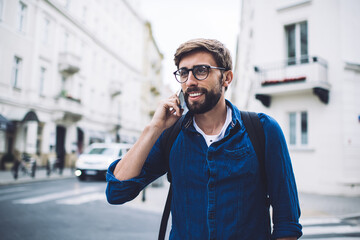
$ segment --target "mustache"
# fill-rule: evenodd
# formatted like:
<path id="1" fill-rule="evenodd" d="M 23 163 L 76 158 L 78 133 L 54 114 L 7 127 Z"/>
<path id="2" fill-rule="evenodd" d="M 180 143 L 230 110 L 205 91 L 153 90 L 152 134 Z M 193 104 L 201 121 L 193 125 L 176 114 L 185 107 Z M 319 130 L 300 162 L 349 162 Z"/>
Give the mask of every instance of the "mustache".
<path id="1" fill-rule="evenodd" d="M 204 88 L 200 88 L 195 86 L 196 87 L 190 87 L 186 89 L 185 94 L 188 95 L 193 92 L 198 92 L 205 93 L 209 92 Z"/>

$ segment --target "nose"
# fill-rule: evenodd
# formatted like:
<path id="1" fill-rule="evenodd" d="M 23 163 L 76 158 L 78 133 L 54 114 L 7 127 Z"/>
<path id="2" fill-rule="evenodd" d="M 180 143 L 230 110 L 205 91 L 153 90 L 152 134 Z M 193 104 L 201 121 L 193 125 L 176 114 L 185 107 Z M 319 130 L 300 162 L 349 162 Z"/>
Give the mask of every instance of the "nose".
<path id="1" fill-rule="evenodd" d="M 188 86 L 192 86 L 197 85 L 198 81 L 193 74 L 193 72 L 191 71 L 189 71 L 188 80 L 186 81 L 186 85 Z"/>

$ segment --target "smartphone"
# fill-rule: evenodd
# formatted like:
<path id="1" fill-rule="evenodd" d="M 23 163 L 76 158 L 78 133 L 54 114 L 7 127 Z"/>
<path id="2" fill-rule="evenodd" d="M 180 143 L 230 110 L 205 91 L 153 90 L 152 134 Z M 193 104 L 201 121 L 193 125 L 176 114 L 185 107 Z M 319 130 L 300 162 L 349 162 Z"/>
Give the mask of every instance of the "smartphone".
<path id="1" fill-rule="evenodd" d="M 179 89 L 177 92 L 177 95 L 180 101 L 179 107 L 182 109 L 185 109 L 186 107 L 186 105 L 183 91 L 181 90 L 183 89 Z"/>

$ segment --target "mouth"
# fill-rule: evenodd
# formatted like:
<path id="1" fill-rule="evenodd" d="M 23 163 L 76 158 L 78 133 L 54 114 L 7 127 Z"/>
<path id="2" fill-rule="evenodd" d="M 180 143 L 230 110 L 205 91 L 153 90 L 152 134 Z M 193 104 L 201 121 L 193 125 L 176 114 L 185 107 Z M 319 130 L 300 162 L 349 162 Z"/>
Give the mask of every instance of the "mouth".
<path id="1" fill-rule="evenodd" d="M 188 88 L 185 92 L 185 98 L 192 101 L 192 102 L 200 100 L 203 97 L 201 96 L 205 96 L 207 92 L 206 89 L 202 88 L 194 87 L 190 87 L 192 88 Z"/>
<path id="2" fill-rule="evenodd" d="M 194 90 L 196 89 L 189 91 L 188 90 L 186 94 L 188 99 L 192 101 L 193 103 L 193 101 L 197 101 L 201 99 L 204 94 L 205 96 L 205 91 L 204 91 L 200 89 L 198 89 Z"/>
<path id="3" fill-rule="evenodd" d="M 188 97 L 194 98 L 199 96 L 203 94 L 202 92 L 193 92 L 195 93 L 191 93 L 187 94 L 190 96 Z"/>

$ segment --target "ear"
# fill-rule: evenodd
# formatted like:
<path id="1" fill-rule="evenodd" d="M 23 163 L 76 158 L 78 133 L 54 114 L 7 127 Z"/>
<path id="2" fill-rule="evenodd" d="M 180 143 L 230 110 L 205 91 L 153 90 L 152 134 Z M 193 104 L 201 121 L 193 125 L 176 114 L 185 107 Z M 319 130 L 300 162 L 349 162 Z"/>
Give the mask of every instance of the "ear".
<path id="1" fill-rule="evenodd" d="M 224 74 L 223 87 L 228 87 L 232 81 L 233 79 L 233 72 L 230 70 L 226 71 Z"/>

